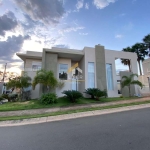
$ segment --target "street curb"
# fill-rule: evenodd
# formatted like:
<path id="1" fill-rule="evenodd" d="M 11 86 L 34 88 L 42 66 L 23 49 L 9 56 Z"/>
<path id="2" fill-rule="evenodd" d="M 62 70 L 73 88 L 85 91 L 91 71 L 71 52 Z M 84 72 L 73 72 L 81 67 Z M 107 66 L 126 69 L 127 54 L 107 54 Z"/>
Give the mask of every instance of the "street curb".
<path id="1" fill-rule="evenodd" d="M 20 120 L 3 121 L 0 122 L 0 127 L 15 126 L 26 125 L 42 123 L 58 121 L 72 119 L 80 118 L 85 117 L 100 115 L 115 113 L 120 112 L 134 110 L 146 108 L 150 108 L 150 104 L 139 104 L 141 105 L 137 105 L 122 107 L 107 109 L 91 111 L 82 112 L 78 113 L 67 114 L 63 115 L 53 116 L 37 118 L 26 119 Z"/>

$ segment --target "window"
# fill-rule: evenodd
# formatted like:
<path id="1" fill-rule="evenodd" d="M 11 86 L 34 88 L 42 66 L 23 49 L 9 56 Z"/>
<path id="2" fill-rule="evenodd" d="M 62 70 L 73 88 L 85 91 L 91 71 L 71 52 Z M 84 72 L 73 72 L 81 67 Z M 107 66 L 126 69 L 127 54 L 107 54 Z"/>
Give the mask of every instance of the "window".
<path id="1" fill-rule="evenodd" d="M 67 80 L 67 74 L 68 68 L 68 64 L 59 64 L 59 79 L 63 80 Z"/>
<path id="2" fill-rule="evenodd" d="M 107 82 L 107 86 L 108 90 L 114 90 L 113 83 L 112 69 L 112 64 L 106 64 L 106 68 Z"/>
<path id="3" fill-rule="evenodd" d="M 94 62 L 88 62 L 88 88 L 94 88 L 95 86 L 95 75 Z"/>
<path id="4" fill-rule="evenodd" d="M 32 62 L 32 71 L 36 71 L 41 70 L 41 62 Z"/>

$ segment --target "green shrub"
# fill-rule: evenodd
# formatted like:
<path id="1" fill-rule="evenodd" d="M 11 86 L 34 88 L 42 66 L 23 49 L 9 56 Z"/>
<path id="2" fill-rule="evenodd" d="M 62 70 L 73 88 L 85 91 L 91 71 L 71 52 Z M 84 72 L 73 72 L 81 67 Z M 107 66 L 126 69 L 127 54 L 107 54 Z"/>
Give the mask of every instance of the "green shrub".
<path id="1" fill-rule="evenodd" d="M 41 103 L 46 105 L 56 103 L 57 101 L 57 97 L 55 93 L 46 93 L 48 94 L 43 94 L 40 99 L 40 101 Z"/>
<path id="2" fill-rule="evenodd" d="M 84 90 L 86 91 L 83 93 L 85 93 L 91 96 L 91 99 L 94 99 L 95 93 L 98 92 L 99 89 L 97 88 L 89 88 Z"/>
<path id="3" fill-rule="evenodd" d="M 0 101 L 4 99 L 1 94 L 0 97 Z"/>
<path id="4" fill-rule="evenodd" d="M 63 91 L 62 94 L 65 94 L 69 100 L 73 103 L 77 101 L 77 99 L 82 98 L 83 97 L 82 93 L 81 93 L 78 91 L 73 90 L 69 90 L 67 91 Z"/>
<path id="5" fill-rule="evenodd" d="M 107 92 L 108 91 L 104 90 L 103 91 L 97 88 L 90 88 L 86 89 L 84 93 L 85 93 L 91 96 L 91 99 L 95 99 L 96 97 L 97 101 L 100 97 L 107 97 Z"/>
<path id="6" fill-rule="evenodd" d="M 8 97 L 10 100 L 10 101 L 15 102 L 13 101 L 17 101 L 18 95 L 19 94 L 9 94 Z"/>
<path id="7" fill-rule="evenodd" d="M 100 97 L 105 97 L 106 99 L 107 95 L 107 91 L 106 90 L 102 91 L 100 90 L 96 90 L 98 91 L 94 93 L 95 98 L 96 98 L 98 101 Z"/>
<path id="8" fill-rule="evenodd" d="M 121 98 L 123 98 L 122 94 L 120 97 Z"/>
<path id="9" fill-rule="evenodd" d="M 8 94 L 2 94 L 2 98 L 5 99 L 6 99 L 10 102 L 11 99 L 9 98 Z"/>

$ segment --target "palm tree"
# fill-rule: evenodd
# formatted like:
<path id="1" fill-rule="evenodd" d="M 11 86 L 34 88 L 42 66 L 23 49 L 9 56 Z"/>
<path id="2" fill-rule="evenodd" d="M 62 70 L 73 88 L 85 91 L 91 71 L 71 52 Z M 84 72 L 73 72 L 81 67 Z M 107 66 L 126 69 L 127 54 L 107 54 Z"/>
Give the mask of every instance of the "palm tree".
<path id="1" fill-rule="evenodd" d="M 141 87 L 142 88 L 143 88 L 143 84 L 139 81 L 138 80 L 134 80 L 134 77 L 137 76 L 138 78 L 138 75 L 136 74 L 131 74 L 129 77 L 125 76 L 122 77 L 121 83 L 121 87 L 123 88 L 127 86 L 129 90 L 129 96 L 131 96 L 131 85 L 137 85 Z"/>
<path id="2" fill-rule="evenodd" d="M 130 60 L 128 59 L 121 59 L 121 63 L 128 66 L 129 68 L 129 72 L 131 72 L 131 67 Z"/>
<path id="3" fill-rule="evenodd" d="M 42 69 L 42 70 L 37 71 L 36 76 L 35 75 L 32 85 L 34 90 L 37 84 L 44 84 L 42 85 L 46 86 L 48 92 L 50 92 L 51 87 L 52 88 L 55 88 L 58 84 L 58 82 L 56 78 L 55 79 L 54 75 L 52 71 L 47 71 Z"/>
<path id="4" fill-rule="evenodd" d="M 132 46 L 131 51 L 132 52 L 137 54 L 137 61 L 139 65 L 140 76 L 141 75 L 142 75 L 141 65 L 140 62 L 143 61 L 144 61 L 146 55 L 148 55 L 147 46 L 145 44 L 141 43 L 136 43 L 136 44 Z"/>
<path id="5" fill-rule="evenodd" d="M 146 45 L 149 50 L 149 57 L 150 55 L 150 34 L 149 34 L 143 38 L 143 41 Z"/>
<path id="6" fill-rule="evenodd" d="M 131 71 L 131 64 L 129 59 L 123 59 L 122 57 L 121 62 L 122 64 L 127 65 L 128 65 L 130 73 Z M 128 48 L 125 48 L 121 51 L 127 52 L 131 52 L 132 51 L 130 47 L 126 47 Z"/>

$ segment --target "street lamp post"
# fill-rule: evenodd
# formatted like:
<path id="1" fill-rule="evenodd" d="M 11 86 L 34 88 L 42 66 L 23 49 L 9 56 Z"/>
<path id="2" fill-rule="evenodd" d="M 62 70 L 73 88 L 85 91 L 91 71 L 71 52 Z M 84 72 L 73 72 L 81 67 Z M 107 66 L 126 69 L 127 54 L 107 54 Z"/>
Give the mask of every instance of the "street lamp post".
<path id="1" fill-rule="evenodd" d="M 2 81 L 4 82 L 6 70 L 7 64 L 6 62 L 4 70 L 3 75 Z"/>

